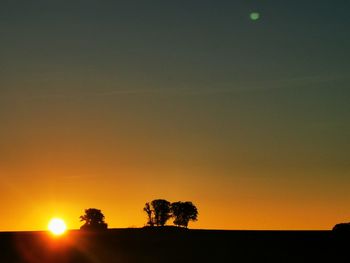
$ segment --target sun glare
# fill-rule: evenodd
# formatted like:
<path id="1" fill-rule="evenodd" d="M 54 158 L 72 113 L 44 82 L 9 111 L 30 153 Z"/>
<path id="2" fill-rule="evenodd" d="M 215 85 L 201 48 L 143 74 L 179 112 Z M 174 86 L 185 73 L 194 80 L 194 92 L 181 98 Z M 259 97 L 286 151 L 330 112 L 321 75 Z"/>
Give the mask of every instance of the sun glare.
<path id="1" fill-rule="evenodd" d="M 66 228 L 67 228 L 65 223 L 62 219 L 58 218 L 55 218 L 51 219 L 48 225 L 48 228 L 51 233 L 58 236 L 58 235 L 62 235 L 66 230 Z"/>

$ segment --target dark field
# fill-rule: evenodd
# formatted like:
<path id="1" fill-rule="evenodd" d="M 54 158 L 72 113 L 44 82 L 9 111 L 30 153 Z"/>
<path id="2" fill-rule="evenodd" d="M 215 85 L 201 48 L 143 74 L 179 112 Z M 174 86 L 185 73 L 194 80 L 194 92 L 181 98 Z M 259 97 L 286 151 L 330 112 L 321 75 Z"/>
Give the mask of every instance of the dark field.
<path id="1" fill-rule="evenodd" d="M 170 228 L 168 229 L 113 229 L 100 233 L 86 233 L 78 231 L 71 231 L 62 237 L 54 237 L 45 232 L 8 232 L 0 233 L 0 262 L 8 263 L 31 262 L 45 263 L 56 262 L 72 262 L 76 263 L 83 262 L 103 263 L 116 262 L 130 263 L 137 262 L 143 263 L 174 262 L 289 262 L 350 262 L 348 255 L 350 241 L 344 237 L 336 236 L 330 231 L 226 231 L 204 230 L 179 230 Z"/>

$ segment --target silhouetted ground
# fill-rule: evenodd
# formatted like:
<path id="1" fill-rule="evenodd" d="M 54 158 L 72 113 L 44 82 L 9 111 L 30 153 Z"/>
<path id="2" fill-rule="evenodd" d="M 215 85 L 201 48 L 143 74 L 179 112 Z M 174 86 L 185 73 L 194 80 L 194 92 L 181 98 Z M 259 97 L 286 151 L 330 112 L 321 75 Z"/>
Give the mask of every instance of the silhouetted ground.
<path id="1" fill-rule="evenodd" d="M 71 231 L 61 237 L 54 237 L 46 232 L 6 232 L 0 233 L 0 262 L 9 263 L 13 262 L 46 263 L 58 262 L 63 263 L 67 262 L 78 263 L 82 262 L 103 263 L 111 263 L 115 262 L 126 263 L 139 262 L 137 263 L 193 262 L 282 262 L 350 262 L 348 255 L 350 240 L 343 236 L 336 236 L 330 231 L 227 231 L 205 230 L 179 230 L 175 228 L 157 229 L 144 229 L 113 229 L 99 233 L 86 233 L 79 231 Z"/>

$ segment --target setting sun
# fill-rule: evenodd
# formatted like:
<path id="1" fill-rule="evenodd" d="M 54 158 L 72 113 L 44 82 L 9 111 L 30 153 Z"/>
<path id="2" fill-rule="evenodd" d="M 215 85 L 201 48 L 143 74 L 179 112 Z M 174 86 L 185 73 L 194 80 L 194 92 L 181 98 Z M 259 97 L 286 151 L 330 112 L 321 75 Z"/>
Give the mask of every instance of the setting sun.
<path id="1" fill-rule="evenodd" d="M 52 219 L 51 219 L 48 225 L 48 228 L 51 233 L 55 235 L 61 235 L 65 232 L 67 227 L 66 226 L 65 222 L 62 219 L 58 218 L 54 218 Z"/>

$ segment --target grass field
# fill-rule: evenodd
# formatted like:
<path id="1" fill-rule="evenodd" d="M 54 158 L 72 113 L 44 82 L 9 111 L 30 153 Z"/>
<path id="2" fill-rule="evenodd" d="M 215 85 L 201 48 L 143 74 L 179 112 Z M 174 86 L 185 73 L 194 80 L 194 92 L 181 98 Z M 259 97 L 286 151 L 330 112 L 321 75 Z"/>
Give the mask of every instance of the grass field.
<path id="1" fill-rule="evenodd" d="M 175 262 L 275 262 L 350 262 L 347 256 L 349 242 L 343 237 L 335 236 L 331 231 L 230 231 L 208 230 L 184 230 L 173 228 L 163 229 L 112 229 L 99 233 L 90 233 L 78 231 L 70 231 L 60 237 L 55 237 L 46 232 L 6 232 L 0 233 L 0 262 L 9 263 L 30 262 L 45 263 L 58 262 L 62 263 L 69 262 L 79 263 L 84 262 L 103 263 L 116 262 L 129 263 L 138 262 L 142 263 Z"/>

